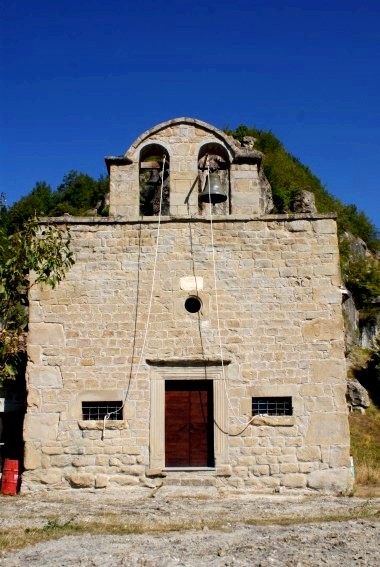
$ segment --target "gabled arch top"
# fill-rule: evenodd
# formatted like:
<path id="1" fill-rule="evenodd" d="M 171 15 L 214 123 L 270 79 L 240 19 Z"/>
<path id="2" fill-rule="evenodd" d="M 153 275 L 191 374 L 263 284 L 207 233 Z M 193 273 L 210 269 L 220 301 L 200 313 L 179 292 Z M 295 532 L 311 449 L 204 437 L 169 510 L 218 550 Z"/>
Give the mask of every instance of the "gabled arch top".
<path id="1" fill-rule="evenodd" d="M 138 137 L 125 154 L 125 156 L 133 152 L 148 138 L 167 128 L 183 124 L 190 125 L 206 130 L 213 134 L 220 139 L 231 149 L 231 141 L 229 140 L 227 135 L 215 127 L 207 123 L 197 119 L 185 117 L 181 117 L 179 118 L 175 118 L 157 125 L 146 131 Z"/>
<path id="2" fill-rule="evenodd" d="M 148 143 L 150 138 L 154 138 L 154 143 L 161 143 L 156 139 L 163 130 L 184 125 L 191 126 L 202 130 L 217 140 L 226 148 L 231 157 L 231 163 L 260 163 L 264 157 L 262 153 L 251 146 L 242 145 L 239 141 L 228 135 L 219 129 L 203 121 L 194 118 L 184 117 L 179 117 L 159 124 L 146 131 L 137 138 L 123 156 L 107 156 L 105 159 L 109 172 L 111 164 L 118 165 L 128 165 L 133 163 L 136 159 L 136 152 L 139 147 Z"/>
<path id="3" fill-rule="evenodd" d="M 254 158 L 261 160 L 263 156 L 261 152 L 251 149 L 248 157 L 247 151 L 242 149 L 239 142 L 219 129 L 203 121 L 194 118 L 184 117 L 179 117 L 159 124 L 141 134 L 130 147 L 124 155 L 124 158 L 131 159 L 134 153 L 141 144 L 164 129 L 183 124 L 193 126 L 202 129 L 211 134 L 221 141 L 231 153 L 233 159 L 238 159 L 243 157 Z"/>

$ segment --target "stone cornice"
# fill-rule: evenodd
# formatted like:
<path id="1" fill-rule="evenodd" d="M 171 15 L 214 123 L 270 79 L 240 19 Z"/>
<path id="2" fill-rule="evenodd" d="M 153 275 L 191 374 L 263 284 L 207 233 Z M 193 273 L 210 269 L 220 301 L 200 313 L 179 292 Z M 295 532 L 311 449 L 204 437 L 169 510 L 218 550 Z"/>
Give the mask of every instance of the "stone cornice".
<path id="1" fill-rule="evenodd" d="M 108 173 L 110 173 L 110 166 L 113 165 L 129 165 L 134 162 L 130 159 L 125 156 L 107 156 L 104 158 L 106 163 Z"/>
<path id="2" fill-rule="evenodd" d="M 43 225 L 49 224 L 82 225 L 94 225 L 98 224 L 105 225 L 130 224 L 150 224 L 154 225 L 158 223 L 158 216 L 141 217 L 132 219 L 120 216 L 114 217 L 79 217 L 68 215 L 57 217 L 42 217 L 37 221 Z M 337 218 L 337 213 L 305 213 L 283 214 L 268 214 L 260 216 L 230 215 L 215 215 L 212 219 L 214 223 L 218 223 L 249 222 L 253 221 L 258 222 L 276 222 L 300 220 L 310 220 L 308 221 L 335 219 Z M 161 223 L 194 223 L 198 222 L 205 223 L 210 223 L 210 218 L 203 216 L 182 217 L 166 216 L 161 218 Z"/>
<path id="3" fill-rule="evenodd" d="M 180 358 L 169 358 L 147 359 L 146 361 L 148 365 L 153 366 L 173 366 L 177 367 L 214 366 L 226 366 L 231 363 L 231 359 L 211 358 L 204 358 L 199 357 L 195 358 L 188 359 Z"/>

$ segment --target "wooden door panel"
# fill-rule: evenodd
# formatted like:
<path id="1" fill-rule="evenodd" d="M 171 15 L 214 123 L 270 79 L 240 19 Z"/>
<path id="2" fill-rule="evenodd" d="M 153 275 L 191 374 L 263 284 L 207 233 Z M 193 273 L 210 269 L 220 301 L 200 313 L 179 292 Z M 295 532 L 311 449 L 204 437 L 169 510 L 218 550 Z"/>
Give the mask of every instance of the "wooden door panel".
<path id="1" fill-rule="evenodd" d="M 190 437 L 189 441 L 190 445 L 189 451 L 190 461 L 190 466 L 207 466 L 208 462 L 208 391 L 192 391 L 190 394 Z"/>
<path id="2" fill-rule="evenodd" d="M 189 456 L 189 392 L 179 392 L 171 391 L 166 393 L 165 400 L 165 439 L 166 461 L 166 466 L 188 466 Z"/>
<path id="3" fill-rule="evenodd" d="M 212 400 L 212 382 L 196 381 L 167 381 L 166 385 L 165 400 L 165 465 L 169 467 L 176 467 L 187 466 L 191 467 L 202 466 L 213 466 L 213 439 Z"/>

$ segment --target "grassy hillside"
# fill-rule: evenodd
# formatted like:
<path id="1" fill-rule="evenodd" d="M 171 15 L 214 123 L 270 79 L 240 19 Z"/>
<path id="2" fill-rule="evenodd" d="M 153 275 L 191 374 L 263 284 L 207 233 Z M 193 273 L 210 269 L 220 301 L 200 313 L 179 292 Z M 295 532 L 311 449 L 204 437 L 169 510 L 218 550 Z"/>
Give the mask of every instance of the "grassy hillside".
<path id="1" fill-rule="evenodd" d="M 308 190 L 314 192 L 318 212 L 338 212 L 338 227 L 340 233 L 349 232 L 365 241 L 370 250 L 375 251 L 380 250 L 380 241 L 377 230 L 373 224 L 363 212 L 358 211 L 355 205 L 347 205 L 331 195 L 309 168 L 303 164 L 286 150 L 280 140 L 271 132 L 241 125 L 235 130 L 225 129 L 226 133 L 240 140 L 245 136 L 252 136 L 256 138 L 255 148 L 265 153 L 264 166 L 264 171 L 271 185 L 276 212 L 281 213 L 291 212 L 295 196 L 300 190 Z"/>
<path id="2" fill-rule="evenodd" d="M 355 471 L 355 481 L 357 486 L 380 486 L 380 411 L 373 406 L 366 411 L 366 414 L 361 414 L 355 413 L 350 415 L 351 453 L 354 459 Z"/>

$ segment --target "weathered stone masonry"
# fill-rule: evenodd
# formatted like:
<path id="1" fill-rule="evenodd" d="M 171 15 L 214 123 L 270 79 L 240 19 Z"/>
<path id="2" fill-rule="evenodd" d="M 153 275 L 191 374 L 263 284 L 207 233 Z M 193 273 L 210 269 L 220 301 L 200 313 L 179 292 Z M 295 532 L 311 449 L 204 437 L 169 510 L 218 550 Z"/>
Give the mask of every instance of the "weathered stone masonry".
<path id="1" fill-rule="evenodd" d="M 24 426 L 25 446 L 24 490 L 48 486 L 96 487 L 145 485 L 153 487 L 161 483 L 211 483 L 219 487 L 246 489 L 308 488 L 344 492 L 350 489 L 349 437 L 345 396 L 345 359 L 336 222 L 333 215 L 299 214 L 290 216 L 268 214 L 268 185 L 259 170 L 261 155 L 252 149 L 244 155 L 219 131 L 198 121 L 179 118 L 142 135 L 123 158 L 110 158 L 110 218 L 60 218 L 55 222 L 69 224 L 77 263 L 56 290 L 33 288 L 30 297 L 30 330 L 28 340 L 28 410 Z M 165 469 L 165 384 L 171 380 L 212 380 L 214 430 L 212 435 L 214 466 Z M 170 157 L 170 216 L 161 219 L 155 280 L 149 322 L 148 316 L 158 233 L 158 217 L 139 218 L 139 151 L 149 143 L 162 144 Z M 202 144 L 220 144 L 231 160 L 228 209 L 212 218 L 217 295 L 215 291 L 211 227 L 207 208 L 198 208 L 198 186 L 190 192 L 199 175 L 198 161 Z M 105 421 L 82 420 L 82 401 L 125 400 L 122 419 Z M 291 396 L 293 415 L 258 415 L 252 419 L 252 397 Z M 198 313 L 189 313 L 183 305 L 189 296 L 198 296 L 203 305 Z"/>

